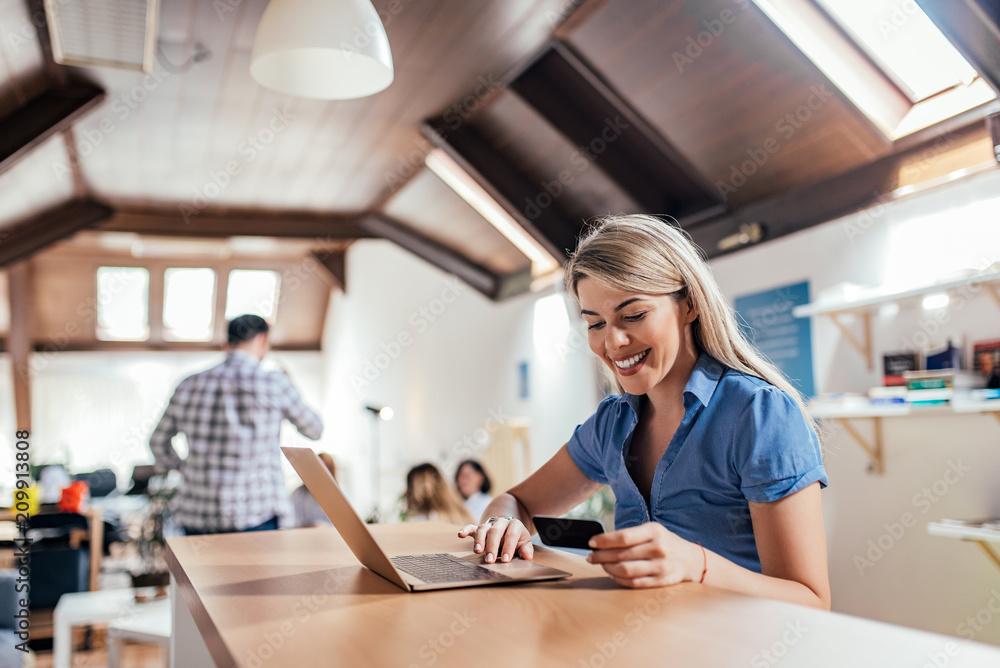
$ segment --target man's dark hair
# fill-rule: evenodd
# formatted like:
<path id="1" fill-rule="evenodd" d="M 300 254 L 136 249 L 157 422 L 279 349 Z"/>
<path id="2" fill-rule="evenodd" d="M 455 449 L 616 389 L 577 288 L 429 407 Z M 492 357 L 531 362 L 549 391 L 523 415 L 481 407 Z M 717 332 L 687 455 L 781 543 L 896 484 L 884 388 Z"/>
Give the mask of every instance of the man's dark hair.
<path id="1" fill-rule="evenodd" d="M 251 340 L 260 334 L 266 333 L 270 330 L 267 322 L 261 317 L 256 315 L 247 314 L 236 317 L 228 323 L 228 342 L 231 347 Z"/>

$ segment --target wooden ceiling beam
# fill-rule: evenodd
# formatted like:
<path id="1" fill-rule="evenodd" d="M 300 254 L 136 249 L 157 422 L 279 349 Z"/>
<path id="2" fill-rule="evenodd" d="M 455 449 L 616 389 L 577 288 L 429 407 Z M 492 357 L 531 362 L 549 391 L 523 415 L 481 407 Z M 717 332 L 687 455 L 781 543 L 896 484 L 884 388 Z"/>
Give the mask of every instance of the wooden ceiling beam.
<path id="1" fill-rule="evenodd" d="M 112 211 L 109 207 L 90 199 L 73 199 L 39 213 L 11 227 L 0 230 L 0 267 L 25 259 L 54 243 L 63 239 L 82 229 L 94 226 L 111 216 Z"/>
<path id="2" fill-rule="evenodd" d="M 54 135 L 70 127 L 77 119 L 100 103 L 105 97 L 104 89 L 84 81 L 72 81 L 65 85 L 52 87 L 31 99 L 0 120 L 0 126 L 3 130 L 0 134 L 0 175 L 6 171 L 45 141 Z"/>
<path id="3" fill-rule="evenodd" d="M 484 138 L 468 123 L 452 131 L 442 117 L 426 121 L 422 129 L 424 136 L 451 158 L 532 237 L 560 262 L 565 261 L 569 252 L 575 249 L 578 235 L 583 227 L 583 221 L 573 221 L 562 211 L 557 198 L 550 198 L 551 205 L 543 209 L 533 204 L 540 195 L 539 188 L 494 150 Z M 528 204 L 535 209 L 533 215 L 529 210 Z"/>
<path id="4" fill-rule="evenodd" d="M 900 186 L 901 168 L 909 161 L 930 161 L 945 151 L 949 144 L 962 142 L 964 138 L 983 134 L 982 120 L 973 125 L 948 133 L 823 181 L 774 196 L 744 207 L 732 213 L 717 217 L 696 225 L 684 227 L 709 258 L 744 249 L 747 245 L 737 245 L 730 248 L 720 248 L 720 242 L 740 232 L 741 227 L 757 223 L 763 227 L 764 233 L 762 241 L 770 240 L 867 209 L 876 209 L 867 223 L 863 222 L 856 228 L 845 226 L 845 233 L 850 238 L 864 233 L 877 219 L 881 212 L 880 206 L 895 199 L 894 191 Z"/>
<path id="5" fill-rule="evenodd" d="M 31 374 L 30 370 L 32 298 L 31 268 L 27 262 L 18 262 L 10 267 L 8 273 L 8 282 L 10 313 L 10 328 L 7 344 L 10 353 L 16 421 L 16 430 L 31 430 Z"/>
<path id="6" fill-rule="evenodd" d="M 544 117 L 554 129 L 579 148 L 580 154 L 609 176 L 645 210 L 658 213 L 668 212 L 680 218 L 698 215 L 708 210 L 715 216 L 726 209 L 712 187 L 683 155 L 676 149 L 569 45 L 555 41 L 511 81 L 510 88 Z"/>
<path id="7" fill-rule="evenodd" d="M 441 244 L 385 214 L 373 214 L 362 218 L 362 225 L 373 236 L 381 237 L 393 242 L 444 271 L 455 275 L 489 298 L 496 299 L 501 286 L 498 277 L 488 269 L 473 262 L 456 251 Z"/>
<path id="8" fill-rule="evenodd" d="M 312 256 L 326 269 L 330 276 L 339 288 L 345 293 L 347 289 L 346 282 L 346 256 L 347 252 L 345 248 L 344 250 L 320 251 L 315 251 Z"/>
<path id="9" fill-rule="evenodd" d="M 372 237 L 358 222 L 358 216 L 328 214 L 309 211 L 291 211 L 255 209 L 206 208 L 192 212 L 178 205 L 169 205 L 137 207 L 123 205 L 115 207 L 115 216 L 99 228 L 103 231 L 130 232 L 152 235 L 219 238 L 234 236 L 258 236 L 313 239 L 320 242 Z"/>

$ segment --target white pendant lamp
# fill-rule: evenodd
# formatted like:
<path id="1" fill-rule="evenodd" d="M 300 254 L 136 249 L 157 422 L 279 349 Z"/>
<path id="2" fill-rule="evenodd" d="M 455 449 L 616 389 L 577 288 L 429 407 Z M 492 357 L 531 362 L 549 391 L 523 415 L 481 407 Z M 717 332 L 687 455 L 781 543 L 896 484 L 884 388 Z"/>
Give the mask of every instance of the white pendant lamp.
<path id="1" fill-rule="evenodd" d="M 252 51 L 250 71 L 252 78 L 264 87 L 293 96 L 321 99 L 351 99 L 367 96 L 384 90 L 393 80 L 394 72 L 388 39 L 379 16 L 369 0 L 271 0 L 260 21 Z"/>

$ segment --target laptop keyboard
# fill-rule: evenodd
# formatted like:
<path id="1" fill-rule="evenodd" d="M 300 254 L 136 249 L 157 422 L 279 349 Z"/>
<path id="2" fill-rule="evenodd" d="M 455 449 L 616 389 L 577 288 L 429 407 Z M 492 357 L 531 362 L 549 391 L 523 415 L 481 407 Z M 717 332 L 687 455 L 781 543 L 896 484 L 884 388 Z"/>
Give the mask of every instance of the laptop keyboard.
<path id="1" fill-rule="evenodd" d="M 511 580 L 508 576 L 481 567 L 448 554 L 419 554 L 394 557 L 390 559 L 396 568 L 427 583 L 438 583 Z"/>

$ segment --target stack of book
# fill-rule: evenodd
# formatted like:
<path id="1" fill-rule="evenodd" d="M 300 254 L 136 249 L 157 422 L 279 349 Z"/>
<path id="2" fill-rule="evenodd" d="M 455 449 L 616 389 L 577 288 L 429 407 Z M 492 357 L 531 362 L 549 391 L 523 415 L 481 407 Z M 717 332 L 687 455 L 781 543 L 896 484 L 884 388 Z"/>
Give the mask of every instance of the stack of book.
<path id="1" fill-rule="evenodd" d="M 903 374 L 906 381 L 906 401 L 912 405 L 931 405 L 946 404 L 957 396 L 970 396 L 972 391 L 982 388 L 984 384 L 984 379 L 977 375 L 954 369 L 943 369 L 923 371 L 908 371 Z"/>

